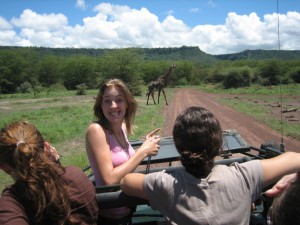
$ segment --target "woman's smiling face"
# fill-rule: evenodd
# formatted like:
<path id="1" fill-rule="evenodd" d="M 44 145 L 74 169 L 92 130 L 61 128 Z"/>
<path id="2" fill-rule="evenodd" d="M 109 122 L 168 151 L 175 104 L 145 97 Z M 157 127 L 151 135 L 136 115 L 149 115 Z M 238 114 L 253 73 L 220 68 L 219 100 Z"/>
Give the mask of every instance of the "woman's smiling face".
<path id="1" fill-rule="evenodd" d="M 122 123 L 128 106 L 125 96 L 120 89 L 113 87 L 108 87 L 104 92 L 103 96 L 102 105 L 102 109 L 105 116 L 110 123 L 118 123 L 116 122 Z"/>

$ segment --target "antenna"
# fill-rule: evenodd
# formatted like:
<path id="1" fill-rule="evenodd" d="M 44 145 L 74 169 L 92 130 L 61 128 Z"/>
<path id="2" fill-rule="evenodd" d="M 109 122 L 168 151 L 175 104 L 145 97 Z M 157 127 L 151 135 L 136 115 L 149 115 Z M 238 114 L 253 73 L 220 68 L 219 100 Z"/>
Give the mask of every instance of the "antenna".
<path id="1" fill-rule="evenodd" d="M 280 116 L 281 116 L 280 121 L 281 136 L 280 151 L 283 152 L 285 151 L 285 147 L 283 137 L 283 102 L 282 98 L 281 81 L 281 70 L 279 70 L 280 79 L 279 83 L 280 97 L 280 111 L 281 109 Z M 280 24 L 279 7 L 279 0 L 277 0 L 277 28 L 278 46 L 278 59 L 280 62 L 281 58 L 281 51 L 280 34 Z"/>

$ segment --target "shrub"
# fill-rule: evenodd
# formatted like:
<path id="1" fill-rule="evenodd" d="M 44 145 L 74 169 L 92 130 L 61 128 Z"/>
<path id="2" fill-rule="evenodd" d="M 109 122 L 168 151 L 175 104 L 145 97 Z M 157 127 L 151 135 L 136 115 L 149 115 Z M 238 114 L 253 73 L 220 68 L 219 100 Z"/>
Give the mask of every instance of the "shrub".
<path id="1" fill-rule="evenodd" d="M 49 86 L 48 90 L 49 92 L 52 91 L 52 92 L 57 91 L 67 91 L 67 90 L 63 84 L 61 83 L 55 83 L 57 84 L 53 84 Z"/>
<path id="2" fill-rule="evenodd" d="M 77 89 L 76 95 L 86 95 L 86 93 L 87 85 L 85 83 L 81 83 L 83 84 L 76 85 L 76 91 Z"/>
<path id="3" fill-rule="evenodd" d="M 232 71 L 228 73 L 225 77 L 224 82 L 223 80 L 223 85 L 225 89 L 233 88 L 246 87 L 250 86 L 250 82 L 251 80 L 250 76 L 249 71 L 244 70 L 240 72 L 240 73 L 236 71 Z"/>
<path id="4" fill-rule="evenodd" d="M 300 83 L 300 68 L 296 68 L 294 71 L 290 72 L 290 76 L 293 80 L 295 83 Z"/>
<path id="5" fill-rule="evenodd" d="M 33 93 L 33 89 L 32 84 L 26 81 L 26 82 L 23 83 L 17 88 L 20 93 Z"/>

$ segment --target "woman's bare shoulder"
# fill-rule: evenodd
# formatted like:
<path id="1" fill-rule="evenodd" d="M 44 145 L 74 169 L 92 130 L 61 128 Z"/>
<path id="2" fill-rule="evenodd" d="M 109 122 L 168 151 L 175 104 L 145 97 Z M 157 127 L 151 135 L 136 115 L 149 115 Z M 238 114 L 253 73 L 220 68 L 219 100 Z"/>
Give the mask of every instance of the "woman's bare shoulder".
<path id="1" fill-rule="evenodd" d="M 89 124 L 87 128 L 88 132 L 90 130 L 100 130 L 98 129 L 103 130 L 103 128 L 99 123 L 93 122 Z"/>
<path id="2" fill-rule="evenodd" d="M 99 124 L 94 122 L 94 123 L 89 124 L 89 126 L 87 128 L 86 134 L 87 136 L 91 136 L 96 134 L 105 135 L 105 133 L 103 127 Z"/>

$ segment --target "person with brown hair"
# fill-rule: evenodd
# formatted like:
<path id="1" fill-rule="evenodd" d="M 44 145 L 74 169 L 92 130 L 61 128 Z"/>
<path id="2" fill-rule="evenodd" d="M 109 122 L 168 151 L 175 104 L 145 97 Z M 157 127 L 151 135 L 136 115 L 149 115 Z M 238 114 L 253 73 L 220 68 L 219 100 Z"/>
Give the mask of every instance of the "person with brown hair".
<path id="1" fill-rule="evenodd" d="M 0 169 L 12 177 L 14 184 L 5 188 L 0 199 L 0 224 L 5 225 L 75 225 L 96 225 L 98 217 L 98 207 L 96 199 L 94 186 L 85 174 L 80 168 L 73 166 L 63 167 L 59 161 L 59 157 L 55 149 L 49 143 L 44 141 L 43 136 L 35 126 L 25 121 L 18 121 L 10 124 L 1 129 L 0 134 Z"/>
<path id="2" fill-rule="evenodd" d="M 300 225 L 300 171 L 296 173 L 284 176 L 281 180 L 276 183 L 271 189 L 267 190 L 264 194 L 269 197 L 273 197 L 274 199 L 273 203 L 269 210 L 268 217 L 268 225 Z"/>
<path id="3" fill-rule="evenodd" d="M 126 134 L 132 134 L 134 127 L 134 121 L 137 108 L 137 103 L 130 91 L 124 82 L 118 79 L 111 79 L 101 85 L 94 106 L 94 114 L 97 119 L 88 126 L 86 134 L 86 151 L 94 176 L 96 186 L 119 184 L 122 178 L 127 174 L 134 171 L 140 164 L 144 158 L 156 155 L 159 149 L 159 136 L 154 134 L 160 129 L 157 129 L 148 134 L 144 143 L 138 149 L 134 150 L 129 141 Z M 131 210 L 126 207 L 122 207 L 112 209 L 100 210 L 99 224 L 128 224 L 131 220 Z"/>
<path id="4" fill-rule="evenodd" d="M 262 160 L 252 160 L 242 163 L 234 163 L 230 166 L 224 165 L 215 165 L 214 160 L 221 150 L 222 146 L 222 131 L 219 122 L 211 112 L 201 107 L 190 107 L 177 116 L 173 130 L 173 137 L 176 148 L 181 157 L 181 162 L 184 168 L 176 170 L 168 173 L 164 171 L 151 173 L 147 174 L 133 173 L 126 175 L 121 182 L 121 189 L 126 194 L 148 200 L 152 208 L 160 211 L 164 216 L 168 224 L 187 224 L 191 225 L 202 224 L 214 224 L 249 225 L 252 203 L 260 197 L 263 188 L 273 183 L 284 175 L 294 173 L 300 170 L 300 154 L 293 152 L 286 152 L 276 157 Z"/>

